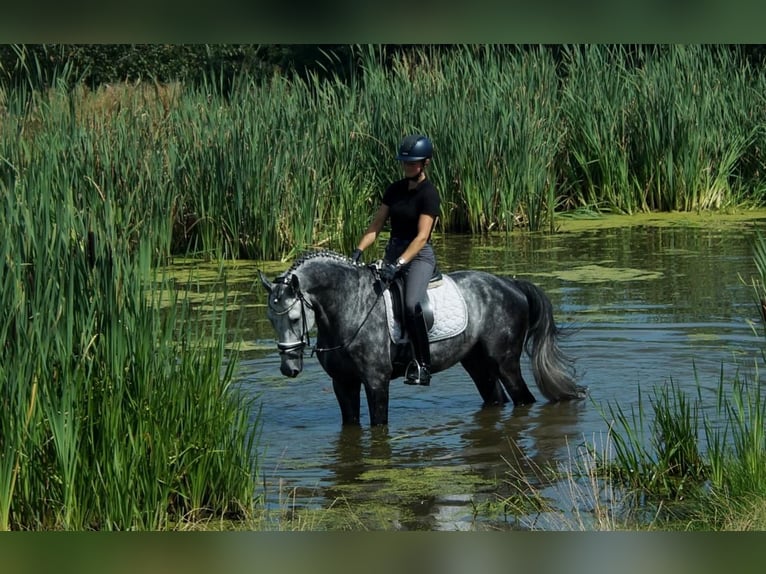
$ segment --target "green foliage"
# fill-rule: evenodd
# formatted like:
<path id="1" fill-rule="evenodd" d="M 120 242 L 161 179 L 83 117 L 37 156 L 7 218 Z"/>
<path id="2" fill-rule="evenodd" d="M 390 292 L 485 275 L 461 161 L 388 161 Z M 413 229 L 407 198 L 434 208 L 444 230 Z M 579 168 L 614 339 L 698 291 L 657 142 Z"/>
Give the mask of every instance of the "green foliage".
<path id="1" fill-rule="evenodd" d="M 194 85 L 202 84 L 212 76 L 218 77 L 223 85 L 230 86 L 237 76 L 244 74 L 257 78 L 267 77 L 278 71 L 307 73 L 313 70 L 344 74 L 348 73 L 350 46 L 208 44 L 25 44 L 21 45 L 0 45 L 0 85 L 16 86 L 28 82 L 36 89 L 42 89 L 56 85 L 52 79 L 67 70 L 72 78 L 83 82 L 94 89 L 106 84 L 152 80 L 162 82 L 182 81 Z"/>
<path id="2" fill-rule="evenodd" d="M 4 174 L 0 179 L 0 402 L 0 529 L 164 529 L 174 522 L 207 516 L 240 515 L 251 507 L 255 484 L 255 438 L 258 426 L 232 386 L 237 354 L 224 352 L 226 309 L 218 309 L 212 324 L 191 316 L 185 296 L 172 292 L 153 268 L 166 247 L 174 192 L 168 188 L 154 190 L 151 202 L 142 186 L 161 160 L 150 140 L 130 140 L 129 133 L 119 121 L 113 133 L 106 125 L 94 126 L 101 138 L 92 139 L 70 117 L 50 101 L 33 101 L 40 124 L 20 128 L 34 130 L 46 155 L 33 154 L 24 144 L 11 156 L 7 131 L 2 142 Z M 135 180 L 125 173 L 138 166 Z M 138 155 L 124 155 L 146 146 Z M 128 180 L 137 187 L 122 187 Z"/>
<path id="3" fill-rule="evenodd" d="M 703 412 L 703 400 L 698 386 L 696 396 L 691 397 L 675 383 L 653 388 L 649 412 L 640 396 L 638 409 L 627 413 L 618 406 L 609 405 L 606 417 L 611 423 L 610 437 L 614 448 L 613 458 L 604 456 L 601 463 L 608 471 L 610 480 L 636 494 L 641 503 L 655 506 L 670 502 L 672 510 L 702 515 L 731 510 L 743 503 L 766 496 L 766 406 L 758 382 L 747 383 L 738 379 L 727 385 L 722 377 L 718 386 L 716 407 Z"/>
<path id="4" fill-rule="evenodd" d="M 573 186 L 572 201 L 576 204 L 597 206 L 619 212 L 715 209 L 739 202 L 747 190 L 743 175 L 752 182 L 753 173 L 743 171 L 750 155 L 757 152 L 757 139 L 762 96 L 759 79 L 753 76 L 743 55 L 728 47 L 678 46 L 663 51 L 651 48 L 591 47 L 566 51 L 567 81 L 562 91 L 566 97 L 564 108 L 568 126 L 567 145 L 570 160 L 568 177 Z"/>
<path id="5" fill-rule="evenodd" d="M 725 415 L 724 424 L 707 428 L 707 440 L 710 446 L 710 457 L 711 465 L 710 480 L 714 489 L 730 498 L 744 500 L 755 496 L 766 497 L 766 403 L 763 399 L 760 385 L 738 380 L 734 382 L 730 393 L 719 388 L 719 410 Z"/>
<path id="6" fill-rule="evenodd" d="M 639 394 L 638 406 L 627 413 L 618 405 L 609 405 L 607 419 L 610 423 L 610 434 L 614 447 L 614 461 L 608 463 L 614 479 L 630 488 L 656 500 L 662 498 L 679 499 L 687 496 L 689 491 L 697 488 L 705 477 L 706 466 L 700 453 L 698 439 L 700 423 L 699 402 L 691 400 L 672 380 L 667 386 L 655 387 L 650 401 L 651 413 L 647 414 L 644 398 Z M 652 415 L 650 424 L 646 418 Z"/>
<path id="7" fill-rule="evenodd" d="M 633 212 L 648 210 L 707 210 L 742 204 L 763 204 L 766 179 L 765 76 L 753 73 L 742 52 L 726 46 L 613 47 L 423 46 L 292 47 L 278 46 L 105 46 L 102 51 L 77 45 L 14 46 L 13 77 L 23 78 L 15 89 L 0 91 L 0 131 L 2 139 L 0 178 L 28 177 L 37 156 L 54 155 L 77 191 L 89 185 L 127 195 L 148 214 L 165 213 L 172 232 L 162 249 L 164 255 L 190 250 L 212 257 L 283 258 L 314 244 L 349 251 L 371 219 L 386 184 L 401 175 L 393 155 L 402 135 L 416 131 L 428 134 L 436 145 L 430 174 L 443 195 L 440 231 L 481 233 L 526 227 L 532 230 L 554 229 L 554 214 L 574 210 Z M 95 87 L 94 70 L 114 66 L 111 76 L 140 81 Z M 143 215 L 134 222 L 136 235 L 144 232 Z M 139 72 L 139 60 L 153 73 Z M 182 83 L 163 83 L 170 78 L 181 78 Z"/>
<path id="8" fill-rule="evenodd" d="M 567 48 L 564 53 L 564 63 L 568 72 L 566 81 L 562 88 L 563 110 L 568 128 L 565 135 L 567 179 L 571 182 L 570 200 L 573 204 L 629 213 L 636 211 L 639 207 L 632 196 L 626 192 L 632 188 L 630 153 L 628 147 L 631 136 L 629 121 L 631 82 L 627 60 L 629 52 L 625 48 L 605 49 L 598 46 L 589 46 L 582 48 Z"/>

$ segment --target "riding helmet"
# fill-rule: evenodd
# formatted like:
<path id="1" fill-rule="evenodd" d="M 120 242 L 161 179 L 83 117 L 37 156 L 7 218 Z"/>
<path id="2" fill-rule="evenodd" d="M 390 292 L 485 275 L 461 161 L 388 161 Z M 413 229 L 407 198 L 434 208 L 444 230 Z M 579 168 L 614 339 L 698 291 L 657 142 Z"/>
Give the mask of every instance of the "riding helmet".
<path id="1" fill-rule="evenodd" d="M 398 153 L 396 157 L 397 161 L 419 161 L 431 158 L 433 153 L 433 146 L 431 140 L 423 135 L 415 134 L 406 136 L 400 144 Z"/>

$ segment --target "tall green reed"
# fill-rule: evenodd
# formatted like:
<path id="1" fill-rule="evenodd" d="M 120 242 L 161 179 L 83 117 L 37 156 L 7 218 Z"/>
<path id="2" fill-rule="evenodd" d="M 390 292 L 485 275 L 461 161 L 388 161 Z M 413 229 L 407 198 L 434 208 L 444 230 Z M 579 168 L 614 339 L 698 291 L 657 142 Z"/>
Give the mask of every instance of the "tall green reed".
<path id="1" fill-rule="evenodd" d="M 710 453 L 710 483 L 715 491 L 732 499 L 743 499 L 755 496 L 766 496 L 766 406 L 760 384 L 756 381 L 736 379 L 728 392 L 725 388 L 719 389 L 718 412 L 723 415 L 723 422 L 707 425 L 706 430 Z"/>
<path id="2" fill-rule="evenodd" d="M 368 54 L 365 67 L 363 101 L 377 99 L 376 129 L 390 140 L 391 156 L 399 137 L 409 131 L 424 131 L 434 142 L 433 177 L 442 191 L 442 221 L 446 228 L 477 233 L 493 230 L 511 230 L 521 218 L 533 229 L 539 229 L 550 219 L 555 191 L 554 159 L 559 150 L 558 109 L 555 98 L 557 81 L 553 57 L 542 49 L 523 52 L 513 47 L 500 48 L 464 46 L 447 58 L 434 50 L 394 58 L 390 71 Z M 391 94 L 382 99 L 375 94 Z"/>
<path id="3" fill-rule="evenodd" d="M 705 476 L 706 466 L 700 451 L 699 439 L 702 420 L 699 399 L 691 399 L 672 379 L 669 384 L 653 388 L 649 400 L 649 410 L 640 392 L 637 407 L 627 412 L 619 405 L 608 405 L 606 417 L 610 422 L 610 437 L 614 447 L 614 460 L 609 463 L 612 477 L 618 482 L 653 499 L 666 497 L 676 499 L 697 488 Z"/>
<path id="4" fill-rule="evenodd" d="M 168 252 L 172 213 L 177 196 L 172 186 L 156 188 L 153 174 L 173 156 L 155 145 L 162 126 L 131 111 L 114 123 L 97 118 L 75 118 L 76 106 L 60 107 L 56 101 L 42 99 L 34 103 L 34 118 L 24 118 L 48 153 L 36 154 L 16 144 L 13 132 L 0 131 L 0 156 L 5 170 L 0 178 L 1 279 L 0 288 L 0 403 L 5 414 L 0 419 L 0 529 L 161 529 L 182 521 L 210 515 L 243 515 L 252 506 L 258 460 L 254 451 L 258 423 L 251 407 L 233 388 L 237 353 L 225 351 L 227 309 L 219 309 L 212 324 L 192 316 L 184 294 L 169 290 L 155 266 Z"/>
<path id="5" fill-rule="evenodd" d="M 730 497 L 743 498 L 755 495 L 766 496 L 766 404 L 758 374 L 751 379 L 737 377 L 729 387 L 719 384 L 717 410 L 723 423 L 706 428 L 707 439 L 711 454 L 711 481 L 715 488 Z M 753 258 L 758 276 L 752 282 L 756 304 L 761 314 L 762 328 L 766 321 L 766 239 L 761 232 L 757 232 L 753 244 Z"/>
<path id="6" fill-rule="evenodd" d="M 740 183 L 735 180 L 736 169 L 753 137 L 752 126 L 742 120 L 742 110 L 752 107 L 746 100 L 752 96 L 747 69 L 728 47 L 675 46 L 659 53 L 647 51 L 641 66 L 634 72 L 636 84 L 635 113 L 632 118 L 631 158 L 636 175 L 636 193 L 642 200 L 642 208 L 653 210 L 691 210 L 721 208 L 738 196 Z"/>
<path id="7" fill-rule="evenodd" d="M 439 231 L 476 233 L 553 228 L 556 212 L 583 207 L 631 213 L 639 210 L 712 209 L 743 202 L 763 203 L 763 81 L 730 46 L 586 47 L 565 48 L 560 60 L 547 48 L 508 46 L 457 46 L 448 51 L 434 46 L 392 55 L 382 46 L 356 47 L 357 71 L 348 81 L 333 77 L 282 75 L 259 79 L 240 74 L 223 90 L 219 76 L 196 86 L 132 85 L 91 90 L 64 82 L 48 98 L 28 89 L 7 91 L 0 128 L 18 147 L 7 154 L 14 164 L 25 165 L 30 155 L 56 157 L 56 164 L 99 189 L 114 185 L 137 206 L 136 229 L 155 234 L 158 258 L 189 251 L 209 257 L 285 258 L 305 248 L 319 245 L 350 251 L 371 218 L 387 184 L 402 175 L 394 158 L 397 144 L 406 133 L 418 131 L 430 135 L 436 147 L 430 175 L 443 195 Z M 163 231 L 155 232 L 143 222 L 163 220 Z M 15 177 L 6 164 L 0 164 L 0 175 Z M 40 122 L 42 113 L 55 115 L 59 120 Z"/>
<path id="8" fill-rule="evenodd" d="M 643 505 L 684 502 L 685 514 L 694 523 L 704 528 L 717 527 L 723 523 L 747 523 L 750 517 L 740 515 L 748 513 L 766 496 L 766 407 L 758 367 L 761 356 L 754 359 L 755 373 L 751 375 L 736 374 L 732 380 L 726 380 L 722 367 L 714 398 L 704 395 L 698 380 L 694 390 L 686 390 L 672 380 L 666 385 L 652 387 L 649 409 L 639 388 L 638 405 L 628 411 L 617 405 L 609 405 L 603 414 L 609 424 L 613 455 L 602 457 L 602 463 L 608 470 L 608 477 L 622 487 L 638 495 L 637 500 Z M 766 240 L 760 232 L 755 237 L 753 256 L 758 275 L 752 283 L 762 320 L 766 323 Z"/>
<path id="9" fill-rule="evenodd" d="M 730 505 L 752 497 L 766 495 L 766 407 L 758 379 L 750 381 L 737 377 L 731 382 L 725 380 L 722 370 L 713 406 L 703 397 L 699 383 L 692 394 L 673 382 L 652 388 L 649 410 L 639 394 L 638 407 L 627 412 L 618 405 L 609 405 L 605 417 L 611 423 L 610 438 L 614 448 L 613 458 L 603 461 L 616 483 L 638 495 L 640 500 L 654 504 L 664 501 L 679 502 L 705 507 L 712 501 L 719 505 L 723 501 Z"/>
<path id="10" fill-rule="evenodd" d="M 587 207 L 631 213 L 639 209 L 640 205 L 629 191 L 633 188 L 629 143 L 631 136 L 630 114 L 634 97 L 634 85 L 628 69 L 626 49 L 622 47 L 578 46 L 565 48 L 563 65 L 567 74 L 562 87 L 562 110 L 566 125 L 565 145 L 568 152 L 564 157 L 568 162 L 565 166 L 567 179 L 572 187 L 571 200 L 575 207 Z"/>
<path id="11" fill-rule="evenodd" d="M 762 322 L 761 326 L 762 332 L 766 337 L 766 236 L 762 231 L 757 230 L 755 236 L 753 246 L 753 258 L 758 275 L 758 277 L 751 280 L 751 285 L 753 289 L 755 303 L 758 307 Z"/>

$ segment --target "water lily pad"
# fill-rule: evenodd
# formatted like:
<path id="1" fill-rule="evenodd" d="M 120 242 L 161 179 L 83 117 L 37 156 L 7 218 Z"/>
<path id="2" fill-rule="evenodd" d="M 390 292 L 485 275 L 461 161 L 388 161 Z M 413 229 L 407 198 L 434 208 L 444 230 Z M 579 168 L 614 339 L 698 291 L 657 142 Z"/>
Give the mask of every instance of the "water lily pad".
<path id="1" fill-rule="evenodd" d="M 721 341 L 722 337 L 721 337 L 720 333 L 691 332 L 687 334 L 687 338 L 691 341 L 704 342 L 716 342 Z"/>
<path id="2" fill-rule="evenodd" d="M 244 340 L 243 340 L 237 342 L 236 347 L 241 351 L 272 351 L 276 352 L 276 343 L 273 341 Z"/>
<path id="3" fill-rule="evenodd" d="M 173 279 L 180 284 L 205 285 L 217 284 L 225 278 L 228 283 L 236 283 L 252 281 L 256 281 L 258 277 L 258 269 L 262 270 L 268 277 L 275 276 L 285 270 L 290 264 L 281 262 L 242 260 L 210 261 L 202 261 L 194 259 L 175 259 L 171 265 L 162 268 L 161 275 L 168 279 Z"/>

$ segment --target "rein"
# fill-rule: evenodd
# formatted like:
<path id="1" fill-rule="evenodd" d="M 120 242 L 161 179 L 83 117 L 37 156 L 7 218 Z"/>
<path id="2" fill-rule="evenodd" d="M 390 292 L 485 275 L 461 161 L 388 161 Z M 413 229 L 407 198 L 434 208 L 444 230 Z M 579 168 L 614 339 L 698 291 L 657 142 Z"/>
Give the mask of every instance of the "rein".
<path id="1" fill-rule="evenodd" d="M 319 348 L 315 345 L 312 350 L 311 356 L 312 358 L 314 353 L 321 353 L 334 351 L 342 349 L 348 346 L 356 337 L 369 318 L 372 312 L 376 306 L 382 295 L 383 291 L 380 291 L 377 295 L 375 300 L 362 321 L 349 339 L 345 342 L 333 347 Z"/>

